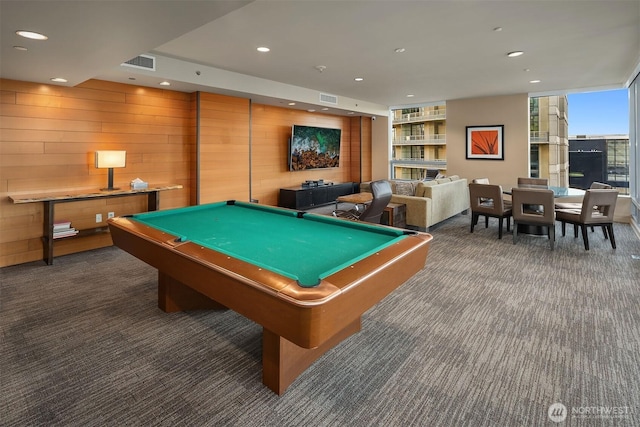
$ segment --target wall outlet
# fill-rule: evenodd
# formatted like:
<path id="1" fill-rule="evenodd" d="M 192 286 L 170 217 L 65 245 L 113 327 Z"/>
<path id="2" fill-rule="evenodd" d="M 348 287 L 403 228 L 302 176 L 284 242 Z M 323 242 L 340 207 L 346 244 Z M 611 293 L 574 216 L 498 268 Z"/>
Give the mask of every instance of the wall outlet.
<path id="1" fill-rule="evenodd" d="M 109 219 L 114 217 L 115 215 L 115 213 L 113 212 L 108 212 L 107 217 Z"/>
<path id="2" fill-rule="evenodd" d="M 96 223 L 98 223 L 102 222 L 102 214 L 98 213 L 97 215 L 96 213 Z"/>

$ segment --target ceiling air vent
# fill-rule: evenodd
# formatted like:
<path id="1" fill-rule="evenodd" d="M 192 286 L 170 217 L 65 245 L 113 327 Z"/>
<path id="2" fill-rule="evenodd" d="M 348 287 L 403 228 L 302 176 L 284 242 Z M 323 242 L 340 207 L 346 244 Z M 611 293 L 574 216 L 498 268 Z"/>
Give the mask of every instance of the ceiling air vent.
<path id="1" fill-rule="evenodd" d="M 323 103 L 334 105 L 338 105 L 338 100 L 337 96 L 323 93 L 320 93 L 320 96 L 319 101 Z"/>
<path id="2" fill-rule="evenodd" d="M 146 55 L 140 55 L 121 64 L 123 66 L 153 71 L 155 71 L 155 57 L 150 56 Z"/>

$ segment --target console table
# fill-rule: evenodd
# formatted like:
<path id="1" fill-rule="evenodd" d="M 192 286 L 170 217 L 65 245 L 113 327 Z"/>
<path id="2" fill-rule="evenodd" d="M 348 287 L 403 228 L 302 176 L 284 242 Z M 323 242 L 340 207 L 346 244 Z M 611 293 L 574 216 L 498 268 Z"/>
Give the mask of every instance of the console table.
<path id="1" fill-rule="evenodd" d="M 301 186 L 285 188 L 281 188 L 279 196 L 278 206 L 293 209 L 307 209 L 312 207 L 334 203 L 336 199 L 340 196 L 351 194 L 355 192 L 355 185 L 351 182 L 346 183 L 332 183 L 311 187 Z"/>
<path id="2" fill-rule="evenodd" d="M 14 204 L 35 203 L 43 203 L 44 210 L 43 229 L 43 260 L 49 265 L 53 265 L 53 245 L 54 241 L 53 236 L 54 213 L 56 204 L 101 198 L 111 198 L 146 194 L 148 199 L 147 208 L 150 211 L 159 210 L 159 192 L 167 190 L 180 189 L 184 186 L 177 184 L 172 185 L 166 185 L 150 186 L 145 189 L 122 189 L 109 191 L 93 190 L 81 190 L 66 192 L 55 192 L 40 194 L 10 195 L 9 198 Z M 66 237 L 65 239 L 75 238 L 100 233 L 108 232 L 108 226 L 102 226 L 80 231 L 74 236 Z"/>

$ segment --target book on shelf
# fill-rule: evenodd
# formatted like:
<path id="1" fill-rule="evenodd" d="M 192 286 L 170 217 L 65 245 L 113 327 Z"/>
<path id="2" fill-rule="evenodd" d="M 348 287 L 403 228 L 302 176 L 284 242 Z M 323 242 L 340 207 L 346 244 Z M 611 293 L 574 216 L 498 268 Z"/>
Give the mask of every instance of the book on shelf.
<path id="1" fill-rule="evenodd" d="M 68 220 L 59 220 L 54 222 L 53 227 L 53 238 L 56 239 L 73 236 L 79 233 L 77 229 L 71 227 L 71 222 Z"/>
<path id="2" fill-rule="evenodd" d="M 57 231 L 67 230 L 71 229 L 71 222 L 67 220 L 60 220 L 54 222 L 53 227 L 54 232 Z"/>
<path id="3" fill-rule="evenodd" d="M 61 230 L 54 230 L 53 235 L 53 239 L 57 239 L 60 238 L 73 236 L 77 234 L 78 234 L 78 230 L 74 228 L 69 227 L 69 228 Z"/>

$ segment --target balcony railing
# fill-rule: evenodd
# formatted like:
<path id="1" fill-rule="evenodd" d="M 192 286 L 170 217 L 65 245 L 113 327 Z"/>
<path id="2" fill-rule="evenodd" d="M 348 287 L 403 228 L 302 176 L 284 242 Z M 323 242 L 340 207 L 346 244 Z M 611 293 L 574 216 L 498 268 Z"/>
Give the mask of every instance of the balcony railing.
<path id="1" fill-rule="evenodd" d="M 446 169 L 446 159 L 433 159 L 411 158 L 398 158 L 391 160 L 391 165 L 395 167 L 420 168 L 431 168 Z"/>
<path id="2" fill-rule="evenodd" d="M 549 142 L 549 132 L 530 132 L 530 142 L 539 142 L 537 143 L 544 142 Z"/>
<path id="3" fill-rule="evenodd" d="M 393 124 L 398 124 L 416 122 L 435 120 L 442 120 L 446 119 L 446 109 L 440 109 L 436 111 L 430 110 L 411 113 L 402 114 L 402 116 L 398 118 L 394 118 Z"/>
<path id="4" fill-rule="evenodd" d="M 402 136 L 393 140 L 393 145 L 427 145 L 429 144 L 442 145 L 446 144 L 446 134 L 438 134 L 434 135 L 408 135 Z"/>

